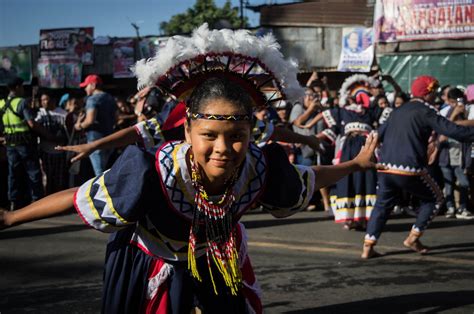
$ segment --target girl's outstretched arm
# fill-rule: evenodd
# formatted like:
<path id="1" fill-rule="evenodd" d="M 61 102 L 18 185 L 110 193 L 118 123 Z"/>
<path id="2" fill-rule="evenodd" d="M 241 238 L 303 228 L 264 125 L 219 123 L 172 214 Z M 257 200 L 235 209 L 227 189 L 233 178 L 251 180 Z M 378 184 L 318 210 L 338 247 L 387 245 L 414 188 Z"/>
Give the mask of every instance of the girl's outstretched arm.
<path id="1" fill-rule="evenodd" d="M 315 190 L 334 184 L 339 180 L 345 176 L 357 171 L 362 171 L 373 168 L 384 169 L 383 165 L 379 165 L 374 162 L 374 152 L 377 145 L 377 133 L 371 133 L 367 138 L 365 144 L 357 156 L 352 160 L 333 166 L 312 166 L 316 174 Z"/>
<path id="2" fill-rule="evenodd" d="M 0 209 L 0 229 L 4 229 L 13 226 L 50 217 L 70 212 L 72 212 L 74 205 L 74 195 L 78 188 L 72 188 L 67 190 L 62 191 L 52 194 L 33 203 L 19 210 L 13 211 L 7 211 Z"/>
<path id="3" fill-rule="evenodd" d="M 69 146 L 58 146 L 54 149 L 61 151 L 68 151 L 78 153 L 75 157 L 71 159 L 71 162 L 75 162 L 89 156 L 90 154 L 99 149 L 108 149 L 126 146 L 134 143 L 135 142 L 139 141 L 140 137 L 135 130 L 136 129 L 132 126 L 111 134 L 107 136 L 89 143 L 77 145 Z"/>

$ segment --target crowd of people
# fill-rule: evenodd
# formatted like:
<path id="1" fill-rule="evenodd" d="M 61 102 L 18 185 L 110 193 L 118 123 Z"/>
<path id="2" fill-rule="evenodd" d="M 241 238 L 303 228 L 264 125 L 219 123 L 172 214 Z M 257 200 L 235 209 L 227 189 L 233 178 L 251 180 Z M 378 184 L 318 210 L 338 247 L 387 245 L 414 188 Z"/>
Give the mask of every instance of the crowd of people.
<path id="1" fill-rule="evenodd" d="M 138 101 L 149 96 L 148 93 L 126 97 L 119 96 L 114 97 L 102 90 L 102 79 L 96 75 L 89 75 L 82 83 L 86 96 L 80 93 L 67 93 L 55 100 L 54 93 L 48 90 L 33 90 L 33 95 L 26 95 L 22 79 L 15 77 L 8 81 L 8 96 L 0 102 L 1 121 L 0 126 L 0 165 L 1 169 L 0 206 L 14 210 L 22 207 L 45 196 L 82 183 L 92 176 L 101 174 L 113 163 L 120 151 L 105 149 L 96 151 L 87 158 L 73 163 L 75 153 L 59 150 L 58 146 L 77 145 L 94 141 L 146 119 L 155 116 L 159 110 L 160 101 L 152 101 L 153 97 L 149 97 L 146 106 L 142 104 L 138 112 L 136 108 Z"/>
<path id="2" fill-rule="evenodd" d="M 273 37 L 258 38 L 245 31 L 210 30 L 204 24 L 189 37 L 172 37 L 155 58 L 138 62 L 135 69 L 141 92 L 127 99 L 115 98 L 102 90 L 102 79 L 96 75 L 87 76 L 81 86 L 88 96 L 84 99 L 65 94 L 57 106 L 48 92 L 41 93 L 40 104 L 24 99 L 22 81 L 15 78 L 9 85 L 10 95 L 0 103 L 5 139 L 8 170 L 8 197 L 11 211 L 0 210 L 0 229 L 64 213 L 74 206 L 83 222 L 98 230 L 112 233 L 107 248 L 104 277 L 103 312 L 188 312 L 196 306 L 208 313 L 233 312 L 237 313 L 262 312 L 260 296 L 248 254 L 245 229 L 239 218 L 255 204 L 260 204 L 274 216 L 280 218 L 319 206 L 317 195 L 321 195 L 321 208 L 331 213 L 347 229 L 366 230 L 361 258 L 369 258 L 379 255 L 374 249 L 391 211 L 397 208 L 413 208 L 417 218 L 403 244 L 414 251 L 424 253 L 428 251 L 419 238 L 442 207 L 444 189 L 447 217 L 470 219 L 471 143 L 474 139 L 474 112 L 470 105 L 474 100 L 474 84 L 464 90 L 453 86 L 440 87 L 437 78 L 421 76 L 412 81 L 409 97 L 390 76 L 357 74 L 346 78 L 338 92 L 329 90 L 327 78 L 313 73 L 303 89 L 297 80 L 295 64 L 284 60 Z M 93 172 L 78 183 L 73 176 L 81 173 L 70 162 L 84 161 L 89 158 Z M 394 91 L 386 94 L 381 81 L 389 82 Z M 111 167 L 113 149 L 120 149 L 121 153 Z M 455 201 L 453 189 L 459 184 L 459 202 Z"/>
<path id="3" fill-rule="evenodd" d="M 93 175 L 100 175 L 109 167 L 121 152 L 121 145 L 89 150 L 78 158 L 74 153 L 83 151 L 61 147 L 90 143 L 120 130 L 124 130 L 155 117 L 162 123 L 177 104 L 154 88 L 148 88 L 128 97 L 114 97 L 101 90 L 102 80 L 98 75 L 89 75 L 82 84 L 87 96 L 64 94 L 58 102 L 48 90 L 39 92 L 37 97 L 25 97 L 21 79 L 13 78 L 8 86 L 10 93 L 2 106 L 8 106 L 8 99 L 14 100 L 10 111 L 6 112 L 5 118 L 15 112 L 11 118 L 22 120 L 23 126 L 13 129 L 3 123 L 2 149 L 4 153 L 3 163 L 2 206 L 12 209 L 19 208 L 46 195 L 80 184 Z M 340 91 L 330 90 L 326 76 L 320 78 L 314 71 L 306 83 L 304 98 L 293 102 L 281 100 L 253 113 L 258 122 L 254 128 L 266 128 L 266 139 L 274 135 L 273 128 L 286 129 L 307 137 L 316 137 L 320 142 L 304 144 L 305 140 L 277 141 L 285 150 L 291 163 L 304 165 L 327 165 L 336 164 L 342 159 L 349 160 L 357 154 L 370 131 L 379 129 L 387 120 L 393 110 L 408 102 L 410 98 L 390 76 L 377 73 L 373 76 L 357 75 L 350 77 Z M 471 169 L 471 145 L 442 135 L 431 137 L 429 168 L 438 185 L 443 189 L 446 201 L 442 211 L 448 218 L 471 219 L 472 200 L 470 186 L 474 178 L 474 173 Z M 377 178 L 374 170 L 346 177 L 332 187 L 325 187 L 315 194 L 306 210 L 311 211 L 319 208 L 335 216 L 336 222 L 343 223 L 344 229 L 365 229 L 376 199 Z M 446 85 L 438 88 L 432 105 L 440 115 L 459 124 L 469 126 L 474 117 L 474 84 L 467 87 Z M 405 193 L 393 209 L 394 214 L 416 215 L 417 200 Z M 387 82 L 393 91 L 385 93 L 383 81 Z M 455 202 L 455 189 L 459 192 Z M 89 160 L 81 158 L 88 155 Z"/>

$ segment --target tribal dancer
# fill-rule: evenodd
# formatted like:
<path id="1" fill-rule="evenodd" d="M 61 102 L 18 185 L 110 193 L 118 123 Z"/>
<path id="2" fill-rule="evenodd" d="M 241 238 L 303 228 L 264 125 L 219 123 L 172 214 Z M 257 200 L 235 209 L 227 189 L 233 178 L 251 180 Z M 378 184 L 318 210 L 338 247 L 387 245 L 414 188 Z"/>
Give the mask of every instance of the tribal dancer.
<path id="1" fill-rule="evenodd" d="M 376 135 L 369 136 L 364 147 L 355 159 L 335 166 L 321 166 L 309 167 L 290 164 L 282 148 L 275 143 L 259 148 L 250 141 L 254 108 L 269 104 L 251 76 L 264 74 L 286 99 L 294 99 L 300 96 L 301 89 L 296 79 L 297 66 L 283 59 L 273 36 L 258 38 L 245 31 L 209 30 L 205 24 L 194 32 L 192 37 L 173 36 L 152 60 L 139 62 L 135 68 L 140 87 L 156 85 L 178 99 L 186 102 L 185 142 L 168 142 L 152 152 L 129 145 L 110 170 L 78 187 L 54 194 L 15 212 L 0 211 L 0 227 L 6 227 L 63 213 L 74 205 L 84 222 L 97 230 L 113 233 L 107 247 L 104 277 L 103 313 L 188 313 L 196 306 L 206 313 L 262 313 L 262 307 L 254 275 L 246 250 L 246 238 L 239 220 L 252 203 L 258 200 L 276 217 L 286 217 L 306 207 L 314 190 L 333 183 L 349 173 L 375 167 L 371 160 L 377 142 Z"/>
<path id="2" fill-rule="evenodd" d="M 378 171 L 378 180 L 377 199 L 368 224 L 361 258 L 368 258 L 379 255 L 373 248 L 380 236 L 392 209 L 403 190 L 412 194 L 420 200 L 420 205 L 418 217 L 403 245 L 419 253 L 425 253 L 429 250 L 419 240 L 428 225 L 436 215 L 443 201 L 443 194 L 433 178 L 427 172 L 428 158 L 428 145 L 434 129 L 437 134 L 442 134 L 460 141 L 474 141 L 474 128 L 463 127 L 455 124 L 438 114 L 437 110 L 430 105 L 434 100 L 439 83 L 435 78 L 428 76 L 420 76 L 412 82 L 411 91 L 414 98 L 409 102 L 393 111 L 388 120 L 378 132 L 382 143 L 380 158 L 381 163 L 386 169 Z"/>
<path id="3" fill-rule="evenodd" d="M 322 131 L 319 136 L 328 140 L 336 146 L 336 154 L 335 163 L 343 162 L 354 158 L 364 144 L 367 136 L 372 132 L 374 123 L 377 117 L 376 111 L 369 108 L 370 104 L 369 87 L 375 83 L 373 79 L 365 75 L 353 75 L 344 82 L 340 91 L 340 102 L 341 108 L 336 108 L 324 111 L 320 114 L 328 128 Z M 365 229 L 365 225 L 369 217 L 376 198 L 376 174 L 375 170 L 356 172 L 339 180 L 331 192 L 331 206 L 337 223 L 344 223 L 344 228 L 348 230 L 355 228 Z M 316 116 L 315 120 L 320 119 Z"/>

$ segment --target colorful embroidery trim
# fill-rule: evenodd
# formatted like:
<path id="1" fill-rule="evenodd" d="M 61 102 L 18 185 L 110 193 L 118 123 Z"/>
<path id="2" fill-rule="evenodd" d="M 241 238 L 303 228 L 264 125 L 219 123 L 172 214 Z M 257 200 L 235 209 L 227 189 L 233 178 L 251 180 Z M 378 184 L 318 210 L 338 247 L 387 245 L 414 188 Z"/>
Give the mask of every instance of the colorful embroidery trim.
<path id="1" fill-rule="evenodd" d="M 188 112 L 187 115 L 189 119 L 194 119 L 192 120 L 199 119 L 213 120 L 224 121 L 249 121 L 252 119 L 252 115 L 218 115 L 212 114 L 192 113 Z"/>

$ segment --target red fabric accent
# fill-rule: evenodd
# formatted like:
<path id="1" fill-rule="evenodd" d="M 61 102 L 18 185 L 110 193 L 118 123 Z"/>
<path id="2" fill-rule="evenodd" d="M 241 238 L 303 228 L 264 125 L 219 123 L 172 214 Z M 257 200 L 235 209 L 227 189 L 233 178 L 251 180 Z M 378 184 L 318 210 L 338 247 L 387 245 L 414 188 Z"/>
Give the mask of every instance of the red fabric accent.
<path id="1" fill-rule="evenodd" d="M 356 98 L 356 102 L 357 104 L 361 104 L 364 108 L 369 108 L 370 104 L 370 98 L 368 94 L 364 92 L 361 92 L 357 94 Z"/>
<path id="2" fill-rule="evenodd" d="M 94 229 L 95 229 L 94 227 L 90 225 L 82 214 L 79 209 L 79 207 L 77 203 L 77 195 L 79 190 L 77 190 L 74 194 L 73 201 L 74 207 L 76 210 L 79 216 L 84 223 L 88 226 Z"/>
<path id="3" fill-rule="evenodd" d="M 169 301 L 169 288 L 166 280 L 165 282 L 160 285 L 157 292 L 153 298 L 149 300 L 145 299 L 143 306 L 142 313 L 151 314 L 164 314 L 168 313 Z M 153 277 L 159 273 L 164 264 L 164 261 L 160 259 L 155 259 L 150 266 L 148 276 L 148 281 Z"/>
<path id="4" fill-rule="evenodd" d="M 411 92 L 413 97 L 423 97 L 429 94 L 439 86 L 437 79 L 431 76 L 418 76 L 413 82 L 411 88 Z"/>
<path id="5" fill-rule="evenodd" d="M 162 130 L 167 130 L 178 127 L 184 124 L 184 123 L 186 119 L 186 107 L 185 102 L 179 102 L 175 108 L 171 111 L 165 122 L 164 122 L 162 126 Z"/>
<path id="6" fill-rule="evenodd" d="M 253 286 L 256 282 L 256 278 L 251 263 L 250 258 L 247 253 L 243 258 L 245 263 L 241 266 L 242 279 L 245 284 L 243 285 L 242 292 L 244 296 L 247 300 L 250 305 L 257 314 L 263 313 L 263 308 L 261 300 L 259 296 L 250 288 L 247 286 Z M 236 238 L 237 246 L 239 250 L 243 240 L 241 226 L 237 223 L 236 230 Z"/>
<path id="7" fill-rule="evenodd" d="M 130 244 L 135 246 L 139 248 L 142 252 L 152 257 L 156 257 L 154 258 L 158 257 L 152 253 L 145 247 L 136 241 L 130 240 Z"/>

